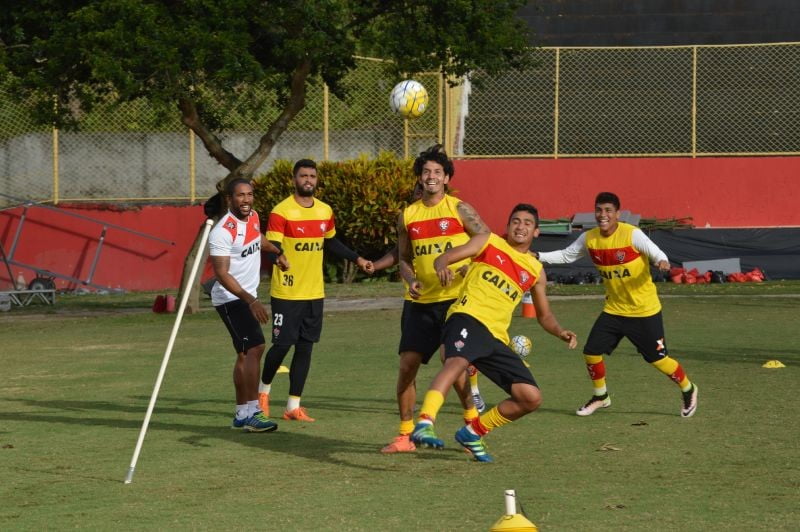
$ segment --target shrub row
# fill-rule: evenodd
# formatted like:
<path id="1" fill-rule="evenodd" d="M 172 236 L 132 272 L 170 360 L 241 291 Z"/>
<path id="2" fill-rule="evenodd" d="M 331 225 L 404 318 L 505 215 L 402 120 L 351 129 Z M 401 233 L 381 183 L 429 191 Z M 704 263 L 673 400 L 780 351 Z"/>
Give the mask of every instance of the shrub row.
<path id="1" fill-rule="evenodd" d="M 384 152 L 373 159 L 363 156 L 357 159 L 337 162 L 318 162 L 319 183 L 316 197 L 329 204 L 333 208 L 339 238 L 366 258 L 376 260 L 395 245 L 397 236 L 396 225 L 398 215 L 409 202 L 414 187 L 413 160 L 399 159 L 392 153 Z M 265 220 L 272 207 L 293 193 L 292 173 L 293 161 L 277 160 L 267 173 L 256 178 L 255 191 L 255 207 Z M 331 257 L 327 257 L 329 263 L 336 271 L 328 271 L 329 278 L 335 276 L 340 280 L 350 281 L 353 276 L 352 266 L 345 265 Z"/>

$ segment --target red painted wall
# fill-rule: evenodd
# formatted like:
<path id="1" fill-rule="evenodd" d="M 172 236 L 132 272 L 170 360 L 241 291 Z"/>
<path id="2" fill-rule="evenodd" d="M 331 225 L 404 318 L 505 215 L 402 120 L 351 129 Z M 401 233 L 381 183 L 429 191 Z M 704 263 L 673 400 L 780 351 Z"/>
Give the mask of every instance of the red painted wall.
<path id="1" fill-rule="evenodd" d="M 749 227 L 800 226 L 800 157 L 764 157 L 760 158 L 642 159 L 599 159 L 467 160 L 457 161 L 453 185 L 460 197 L 472 204 L 495 232 L 504 230 L 508 211 L 518 202 L 529 202 L 537 205 L 543 218 L 569 217 L 578 212 L 592 212 L 595 194 L 606 189 L 620 195 L 623 208 L 646 217 L 662 218 L 692 216 L 696 227 Z M 134 208 L 100 205 L 64 207 L 69 211 L 176 242 L 173 246 L 145 239 L 113 229 L 108 230 L 93 279 L 94 283 L 127 290 L 175 290 L 180 282 L 184 259 L 204 219 L 202 207 L 148 206 Z M 14 260 L 81 279 L 87 279 L 95 254 L 102 226 L 39 208 L 29 208 Z M 0 211 L 0 240 L 8 253 L 20 219 L 22 208 Z M 0 290 L 9 289 L 8 274 L 0 263 Z M 34 276 L 33 271 L 12 267 L 13 277 L 21 270 L 29 282 Z M 81 285 L 56 280 L 58 289 L 73 289 Z M 207 264 L 204 277 L 210 274 Z"/>
<path id="2" fill-rule="evenodd" d="M 536 205 L 543 218 L 565 218 L 579 212 L 593 212 L 596 193 L 609 190 L 620 197 L 623 208 L 647 218 L 693 217 L 695 227 L 753 227 L 800 226 L 800 157 L 738 157 L 734 158 L 661 158 L 486 160 L 457 160 L 455 176 L 451 184 L 461 198 L 473 205 L 494 231 L 504 231 L 508 213 L 515 203 L 524 202 Z"/>
<path id="3" fill-rule="evenodd" d="M 96 284 L 128 290 L 148 290 L 173 289 L 179 285 L 185 256 L 192 244 L 204 219 L 202 207 L 147 206 L 132 208 L 102 205 L 79 207 L 66 207 L 62 210 L 152 235 L 176 244 L 170 245 L 111 228 L 107 230 L 92 280 Z M 89 277 L 103 225 L 65 215 L 50 209 L 31 207 L 27 211 L 13 259 L 18 262 L 35 265 L 37 268 L 85 280 Z M 0 240 L 8 254 L 23 212 L 22 207 L 0 212 Z M 36 276 L 33 271 L 12 265 L 12 273 L 15 278 L 21 271 L 28 282 Z M 7 271 L 0 261 L 0 290 L 9 289 Z M 56 279 L 57 289 L 74 289 L 84 285 Z"/>

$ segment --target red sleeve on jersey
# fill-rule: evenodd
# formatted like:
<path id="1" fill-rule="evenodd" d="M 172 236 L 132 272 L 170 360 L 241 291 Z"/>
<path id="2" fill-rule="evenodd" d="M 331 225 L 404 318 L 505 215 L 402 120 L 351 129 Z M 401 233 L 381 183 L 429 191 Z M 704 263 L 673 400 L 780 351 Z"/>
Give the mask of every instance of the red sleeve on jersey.
<path id="1" fill-rule="evenodd" d="M 282 216 L 273 212 L 269 216 L 268 221 L 268 225 L 267 232 L 277 232 L 285 235 L 286 219 Z"/>
<path id="2" fill-rule="evenodd" d="M 223 223 L 223 228 L 230 233 L 232 241 L 236 239 L 238 225 L 236 220 L 232 216 L 228 215 Z"/>

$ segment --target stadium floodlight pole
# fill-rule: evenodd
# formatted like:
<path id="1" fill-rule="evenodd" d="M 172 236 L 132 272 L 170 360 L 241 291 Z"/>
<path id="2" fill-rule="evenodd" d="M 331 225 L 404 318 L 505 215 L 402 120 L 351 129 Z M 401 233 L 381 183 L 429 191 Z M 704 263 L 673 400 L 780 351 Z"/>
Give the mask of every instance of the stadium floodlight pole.
<path id="1" fill-rule="evenodd" d="M 150 420 L 171 354 L 174 343 L 188 300 L 203 254 L 208 237 L 214 222 L 210 217 L 206 222 L 191 271 L 187 281 L 172 330 L 162 361 L 160 369 L 150 400 L 149 404 L 139 435 L 132 459 L 125 478 L 124 483 L 129 485 L 132 481 L 136 465 L 149 424 Z"/>

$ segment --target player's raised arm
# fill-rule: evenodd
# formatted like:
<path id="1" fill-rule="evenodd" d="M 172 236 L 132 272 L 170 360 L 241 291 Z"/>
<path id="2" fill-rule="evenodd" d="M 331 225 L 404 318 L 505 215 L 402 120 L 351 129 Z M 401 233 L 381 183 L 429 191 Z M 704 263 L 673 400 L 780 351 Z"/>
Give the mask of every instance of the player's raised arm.
<path id="1" fill-rule="evenodd" d="M 434 268 L 440 281 L 443 286 L 447 286 L 451 283 L 455 273 L 448 267 L 449 265 L 477 255 L 485 245 L 491 233 L 481 233 L 472 237 L 464 244 L 451 248 L 437 257 L 434 261 Z"/>
<path id="2" fill-rule="evenodd" d="M 470 236 L 474 236 L 480 234 L 486 234 L 490 233 L 490 229 L 483 221 L 477 212 L 472 206 L 465 202 L 461 201 L 458 204 L 456 208 L 462 220 L 465 232 Z"/>
<path id="3" fill-rule="evenodd" d="M 574 349 L 577 345 L 577 336 L 573 331 L 565 329 L 559 324 L 555 316 L 551 311 L 546 293 L 546 272 L 542 270 L 540 276 L 534 285 L 531 290 L 534 304 L 538 321 L 540 325 L 544 330 L 560 339 L 568 344 L 569 349 Z"/>
<path id="4" fill-rule="evenodd" d="M 548 252 L 542 252 L 534 253 L 540 262 L 547 264 L 565 264 L 575 262 L 586 254 L 586 233 L 582 233 L 574 242 L 564 249 Z"/>

